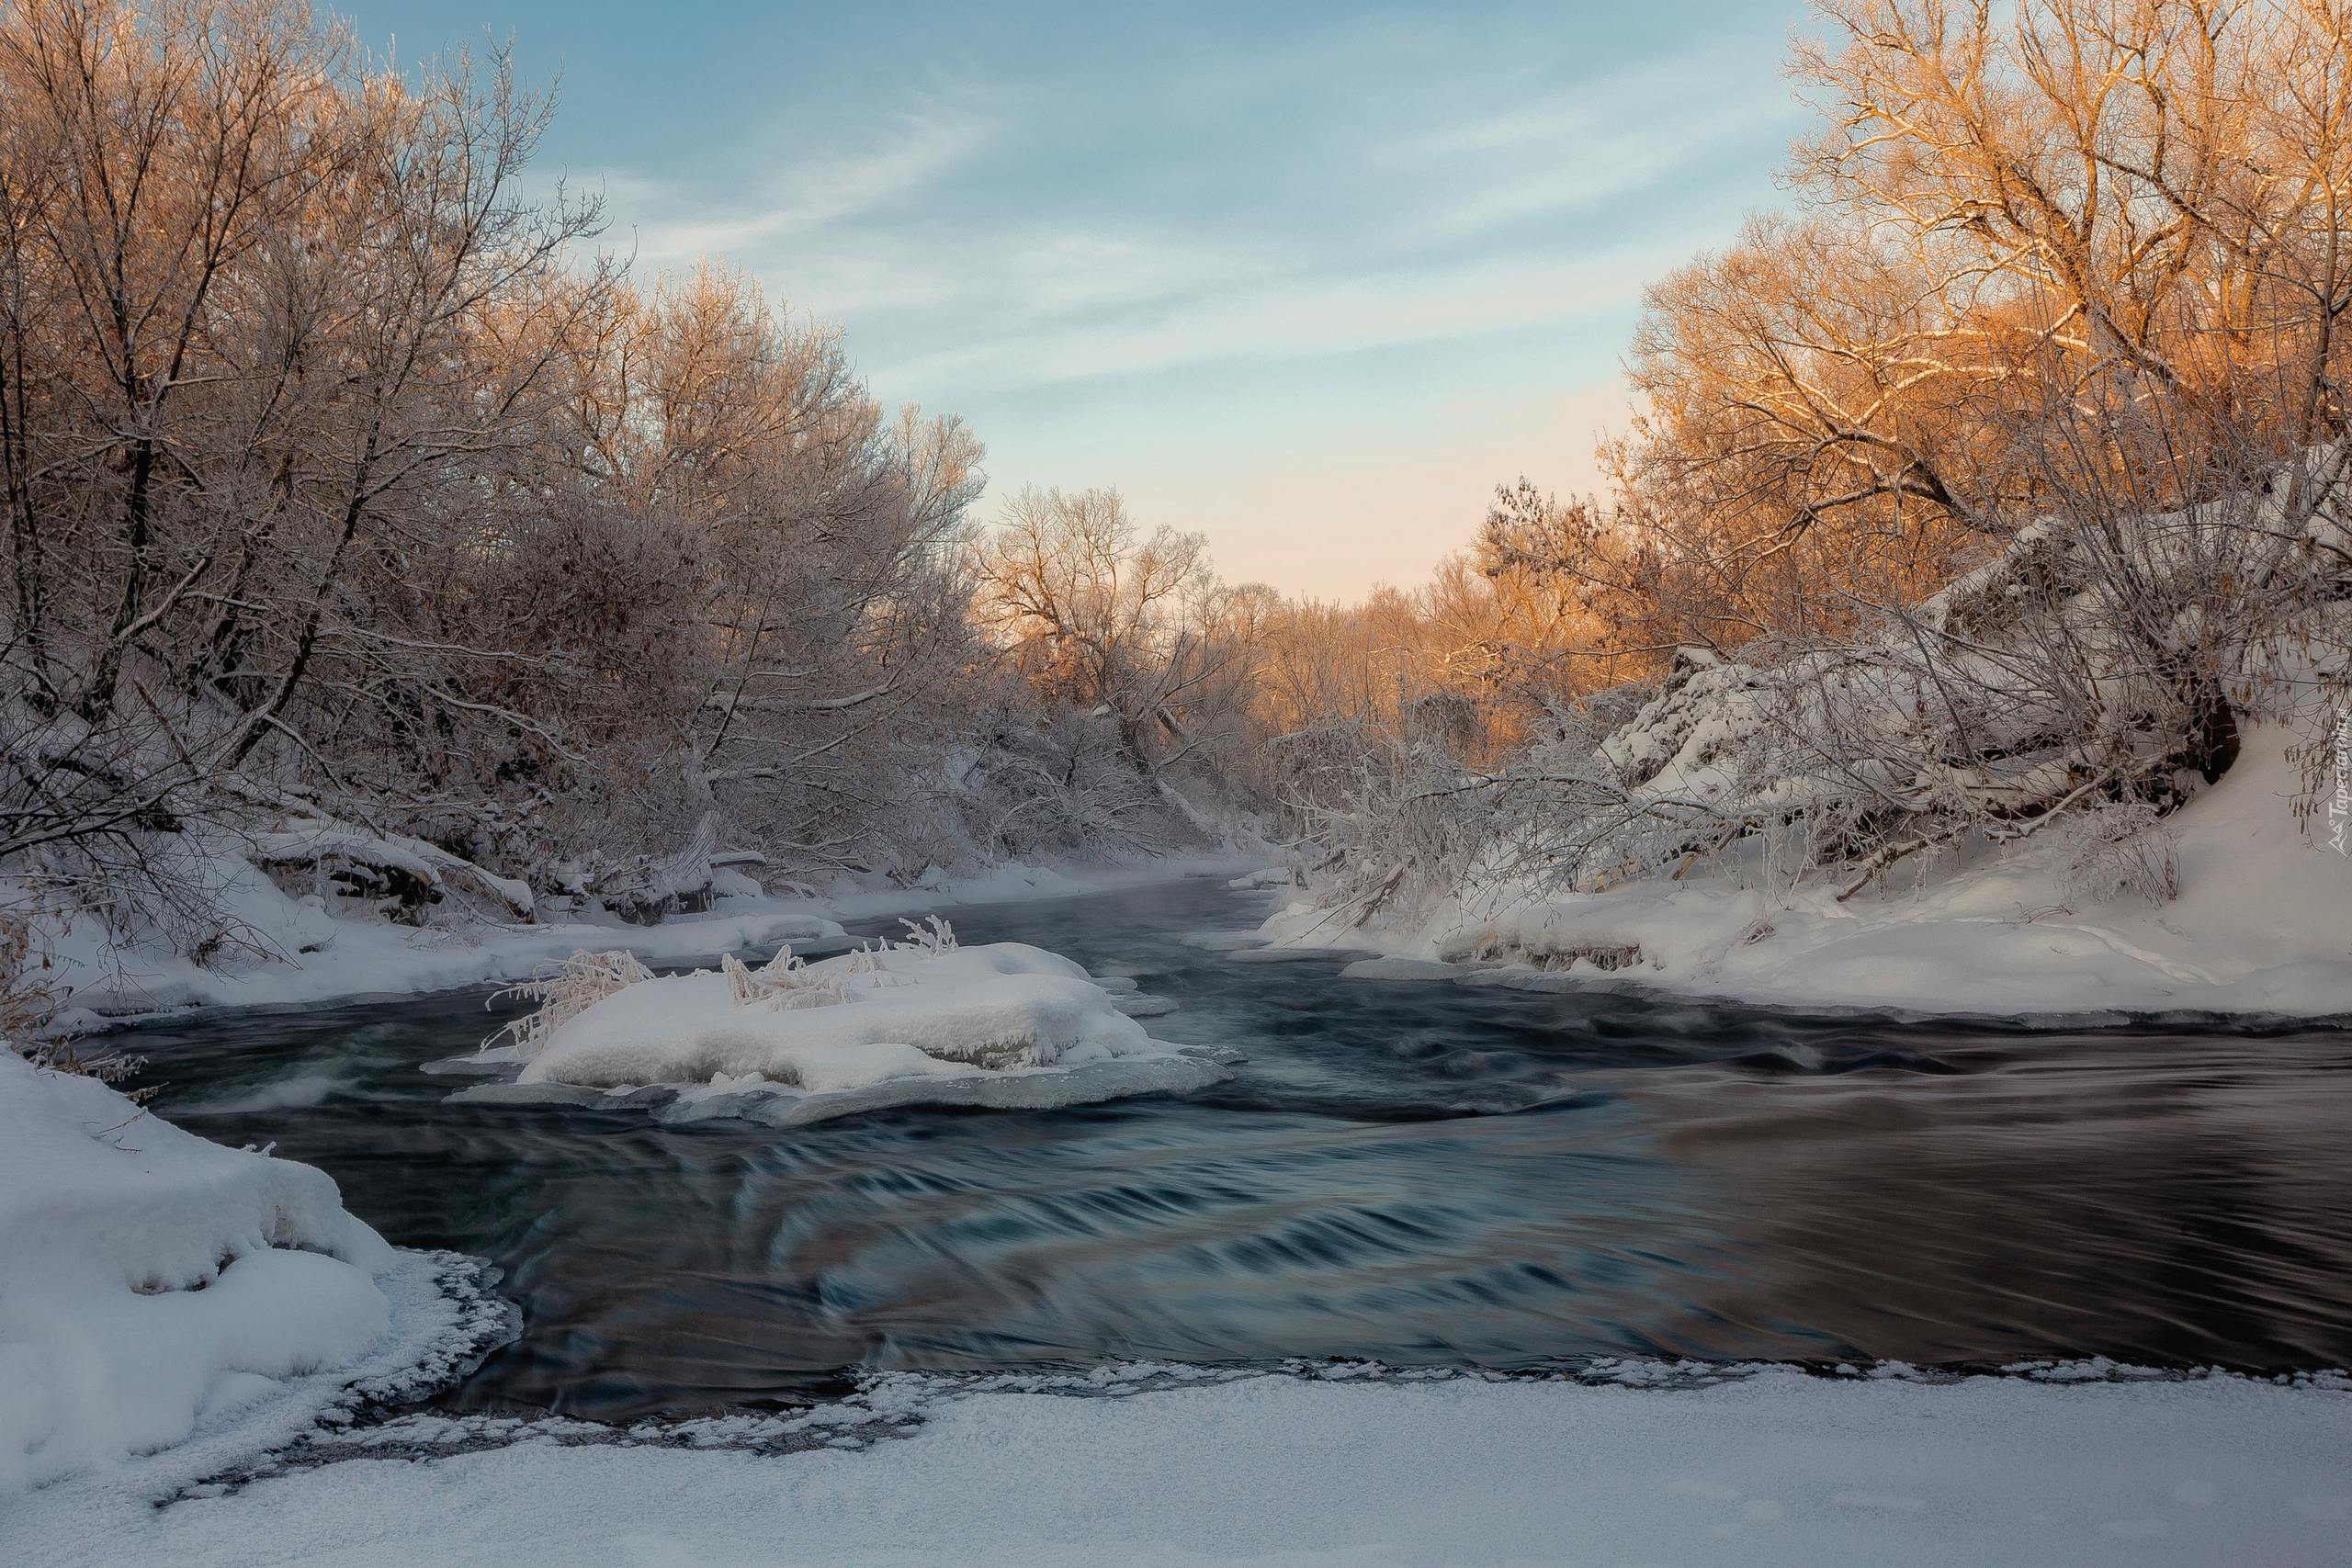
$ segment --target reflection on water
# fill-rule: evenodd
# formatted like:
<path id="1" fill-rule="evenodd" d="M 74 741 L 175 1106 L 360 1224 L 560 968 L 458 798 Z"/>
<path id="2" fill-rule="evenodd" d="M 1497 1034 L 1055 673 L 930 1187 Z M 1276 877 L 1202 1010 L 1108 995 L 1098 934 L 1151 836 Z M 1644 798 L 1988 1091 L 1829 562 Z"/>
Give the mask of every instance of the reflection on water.
<path id="1" fill-rule="evenodd" d="M 632 1114 L 450 1105 L 416 1064 L 468 1048 L 489 1026 L 480 993 L 237 1018 L 127 1039 L 167 1086 L 155 1109 L 225 1143 L 268 1142 L 335 1175 L 350 1207 L 399 1243 L 484 1254 L 504 1267 L 528 1327 L 448 1402 L 545 1406 L 605 1417 L 789 1399 L 852 1366 L 972 1368 L 1116 1355 L 1231 1361 L 1302 1355 L 1512 1366 L 1626 1352 L 1985 1364 L 2051 1355 L 2277 1369 L 2352 1361 L 2351 1037 L 2326 1030 L 2245 1036 L 2136 1029 L 2059 1034 L 1795 1020 L 1674 1002 L 1337 979 L 1338 960 L 1241 964 L 1177 939 L 1255 919 L 1258 900 L 1195 882 L 1160 890 L 955 913 L 965 941 L 1033 941 L 1183 1004 L 1148 1027 L 1176 1043 L 1236 1044 L 1251 1056 L 1234 1080 L 1187 1100 L 1141 1100 L 1046 1113 L 909 1110 L 782 1131 L 722 1122 L 659 1129 Z"/>

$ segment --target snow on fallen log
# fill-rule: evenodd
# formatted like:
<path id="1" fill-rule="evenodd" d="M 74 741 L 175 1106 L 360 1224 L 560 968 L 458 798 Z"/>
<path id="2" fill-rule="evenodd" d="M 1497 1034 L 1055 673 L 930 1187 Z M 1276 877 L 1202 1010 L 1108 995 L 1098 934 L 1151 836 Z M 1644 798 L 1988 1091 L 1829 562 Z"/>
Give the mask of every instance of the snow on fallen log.
<path id="1" fill-rule="evenodd" d="M 599 853 L 553 865 L 556 885 L 563 895 L 597 906 L 628 924 L 651 926 L 675 915 L 698 913 L 729 897 L 756 897 L 763 895 L 767 857 L 752 850 L 718 848 L 718 813 L 704 813 L 692 837 L 677 853 L 665 857 L 639 856 L 615 862 Z"/>
<path id="2" fill-rule="evenodd" d="M 376 1280 L 393 1269 L 398 1255 L 368 1226 L 345 1211 L 334 1180 L 308 1166 L 214 1145 L 164 1122 L 92 1077 L 40 1068 L 10 1050 L 0 1049 L 0 1493 L 177 1444 L 212 1415 L 269 1394 L 283 1381 L 354 1362 L 388 1334 L 390 1308 Z"/>
<path id="3" fill-rule="evenodd" d="M 493 1035 L 477 1063 L 525 1062 L 516 1082 L 475 1086 L 451 1098 L 471 1101 L 640 1106 L 673 1122 L 728 1114 L 784 1125 L 905 1103 L 1048 1108 L 1144 1093 L 1191 1091 L 1231 1076 L 1220 1064 L 1151 1039 L 1077 963 L 1024 943 L 959 948 L 944 922 L 935 919 L 913 940 L 805 965 L 786 953 L 759 971 L 726 959 L 719 970 L 644 979 L 626 954 L 577 954 L 557 973 L 533 984 L 543 1010 Z"/>
<path id="4" fill-rule="evenodd" d="M 352 896 L 379 896 L 412 916 L 442 899 L 452 886 L 482 901 L 499 919 L 526 920 L 533 919 L 535 899 L 526 882 L 496 875 L 472 862 L 423 840 L 396 834 L 377 834 L 326 817 L 297 817 L 287 819 L 276 829 L 249 835 L 245 856 L 264 871 L 313 870 Z"/>

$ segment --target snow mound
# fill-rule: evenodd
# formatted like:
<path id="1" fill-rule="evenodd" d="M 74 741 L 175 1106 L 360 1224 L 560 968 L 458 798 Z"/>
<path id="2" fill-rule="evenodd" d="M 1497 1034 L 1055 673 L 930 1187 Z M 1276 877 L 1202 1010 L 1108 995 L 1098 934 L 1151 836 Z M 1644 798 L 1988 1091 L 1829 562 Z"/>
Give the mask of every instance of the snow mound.
<path id="1" fill-rule="evenodd" d="M 203 1423 L 274 1396 L 285 1381 L 355 1362 L 389 1333 L 391 1309 L 377 1280 L 393 1270 L 400 1258 L 370 1227 L 344 1211 L 334 1181 L 313 1168 L 211 1144 L 153 1116 L 95 1079 L 38 1068 L 12 1051 L 0 1050 L 0 1494 L 180 1443 Z"/>
<path id="2" fill-rule="evenodd" d="M 595 996 L 582 1009 L 558 980 L 540 986 L 549 1012 L 564 1014 L 549 1030 L 517 1029 L 519 1045 L 488 1055 L 527 1061 L 515 1083 L 476 1085 L 450 1098 L 471 1102 L 551 1103 L 650 1111 L 666 1122 L 732 1116 L 783 1126 L 911 1103 L 1046 1109 L 1141 1093 L 1190 1091 L 1229 1076 L 1221 1066 L 1153 1041 L 1077 963 L 1023 943 L 959 948 L 942 922 L 912 943 L 862 951 L 806 966 L 787 954 L 757 972 L 727 959 L 720 969 L 658 978 L 580 954 L 568 966 Z"/>

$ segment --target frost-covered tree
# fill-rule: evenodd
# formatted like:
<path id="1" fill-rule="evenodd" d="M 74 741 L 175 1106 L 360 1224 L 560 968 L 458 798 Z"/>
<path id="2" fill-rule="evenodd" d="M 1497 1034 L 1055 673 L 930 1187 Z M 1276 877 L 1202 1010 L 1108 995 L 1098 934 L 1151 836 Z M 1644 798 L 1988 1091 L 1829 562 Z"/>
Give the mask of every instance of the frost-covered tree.
<path id="1" fill-rule="evenodd" d="M 1557 505 L 1526 486 L 1503 494 L 1480 541 L 1480 566 L 1544 582 L 1582 607 L 1599 681 L 1565 686 L 1555 733 L 1498 761 L 1388 746 L 1321 764 L 1351 790 L 1317 805 L 1317 831 L 1340 849 L 1330 896 L 1359 909 L 1407 883 L 1441 889 L 1483 871 L 1566 889 L 1684 864 L 1760 832 L 1857 889 L 1894 863 L 1966 837 L 2018 838 L 2075 822 L 2145 823 L 2222 775 L 2251 719 L 2309 723 L 2339 706 L 2352 660 L 2344 491 L 2344 214 L 2352 193 L 2352 28 L 2326 4 L 2050 0 L 2007 8 L 1870 0 L 1826 6 L 1828 42 L 1800 46 L 1796 69 L 1826 112 L 1790 170 L 1804 210 L 1753 221 L 1734 247 L 1655 286 L 1628 368 L 1647 406 L 1631 438 L 1606 452 L 1620 485 L 1611 506 Z"/>
<path id="2" fill-rule="evenodd" d="M 1008 501 L 998 526 L 981 541 L 974 558 L 988 611 L 1008 637 L 1011 655 L 1043 697 L 1109 721 L 1125 755 L 1149 773 L 1213 752 L 1223 729 L 1245 704 L 1265 591 L 1227 586 L 1211 570 L 1204 536 L 1160 526 L 1146 536 L 1114 491 L 1091 490 L 1072 494 L 1031 487 Z"/>
<path id="3" fill-rule="evenodd" d="M 650 912 L 726 846 L 763 852 L 777 879 L 865 871 L 905 875 L 998 852 L 1039 821 L 1054 842 L 1115 849 L 1118 814 L 1069 807 L 1094 750 L 1060 745 L 1066 716 L 1007 677 L 974 615 L 966 514 L 981 489 L 980 445 L 956 419 L 882 408 L 856 377 L 838 332 L 774 309 L 744 276 L 715 264 L 642 283 L 592 250 L 596 204 L 524 199 L 516 184 L 551 109 L 495 55 L 392 71 L 358 52 L 347 26 L 292 0 L 22 0 L 0 20 L 0 470 L 9 545 L 0 566 L 0 884 L 6 902 L 93 907 L 200 955 L 241 940 L 215 906 L 225 865 L 249 861 L 401 919 L 426 920 L 462 884 L 467 915 L 522 918 L 537 887 Z M 1166 739 L 1241 668 L 1221 651 L 1230 608 L 1148 709 L 1155 766 L 1210 750 L 1211 739 Z"/>
<path id="4" fill-rule="evenodd" d="M 479 68 L 462 57 L 400 77 L 371 73 L 343 28 L 294 4 L 27 0 L 0 19 L 0 459 L 11 536 L 0 649 L 10 688 L 0 699 L 0 859 L 16 870 L 66 876 L 119 908 L 187 847 L 182 829 L 295 788 L 340 790 L 349 782 L 335 757 L 349 736 L 530 724 L 526 716 L 468 701 L 442 677 L 478 649 L 419 630 L 417 570 L 461 545 L 508 456 L 535 440 L 559 389 L 556 349 L 594 286 L 554 286 L 565 245 L 594 226 L 594 209 L 518 202 L 513 187 L 547 115 L 497 57 Z"/>

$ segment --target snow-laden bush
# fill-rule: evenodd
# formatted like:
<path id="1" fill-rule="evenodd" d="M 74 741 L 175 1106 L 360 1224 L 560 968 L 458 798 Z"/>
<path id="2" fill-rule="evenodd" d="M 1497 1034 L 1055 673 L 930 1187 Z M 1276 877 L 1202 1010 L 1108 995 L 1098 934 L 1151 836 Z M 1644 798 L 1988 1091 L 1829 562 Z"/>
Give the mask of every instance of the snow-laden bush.
<path id="1" fill-rule="evenodd" d="M 759 970 L 752 970 L 730 955 L 722 955 L 721 969 L 730 982 L 730 998 L 736 1007 L 760 1006 L 775 1010 L 840 1005 L 850 1000 L 843 972 L 820 972 L 808 967 L 798 956 L 786 950 Z"/>
<path id="2" fill-rule="evenodd" d="M 1849 897 L 1900 862 L 1977 837 L 1998 842 L 2095 818 L 2076 852 L 2088 897 L 2166 896 L 2164 836 L 2149 825 L 2227 771 L 2239 749 L 2238 715 L 2300 713 L 2342 684 L 2352 658 L 2352 540 L 2343 505 L 2352 447 L 2321 447 L 2199 505 L 2151 515 L 2086 502 L 2023 528 L 1990 558 L 1917 605 L 1873 605 L 1865 633 L 1834 638 L 1762 637 L 1734 653 L 1688 647 L 1674 655 L 1657 683 L 1556 714 L 1555 732 L 1498 770 L 1472 770 L 1438 746 L 1318 733 L 1310 830 L 1329 847 L 1317 882 L 1323 900 L 1359 924 L 1394 899 L 1424 908 L 1432 894 L 1501 883 L 1540 893 L 1592 892 L 1630 876 L 1684 871 L 1745 840 L 1762 838 L 1781 874 L 1832 874 Z"/>
<path id="3" fill-rule="evenodd" d="M 503 1026 L 482 1041 L 483 1052 L 497 1048 L 498 1040 L 511 1036 L 511 1052 L 519 1058 L 535 1057 L 562 1026 L 603 999 L 628 987 L 653 978 L 652 972 L 627 950 L 592 953 L 582 951 L 541 969 L 534 978 L 493 994 L 492 1002 L 514 996 L 539 1002 L 538 1009 Z"/>

